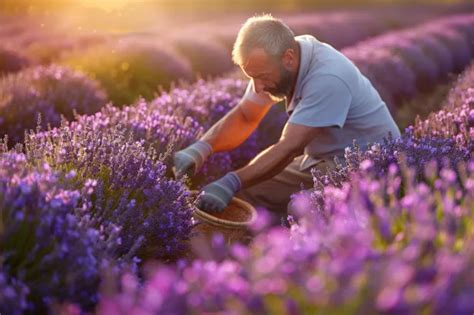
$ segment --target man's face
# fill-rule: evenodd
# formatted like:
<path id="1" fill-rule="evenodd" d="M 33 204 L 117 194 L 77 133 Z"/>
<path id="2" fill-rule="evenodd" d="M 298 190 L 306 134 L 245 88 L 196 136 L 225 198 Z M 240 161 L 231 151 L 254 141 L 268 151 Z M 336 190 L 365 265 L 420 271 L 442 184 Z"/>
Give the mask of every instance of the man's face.
<path id="1" fill-rule="evenodd" d="M 262 92 L 266 93 L 275 101 L 279 101 L 290 95 L 291 91 L 296 80 L 296 75 L 297 71 L 294 71 L 294 67 L 291 67 L 292 63 L 288 63 L 288 56 L 283 56 L 280 60 L 276 60 L 267 55 L 265 51 L 261 48 L 255 48 L 249 55 L 245 62 L 241 67 L 244 73 L 253 80 L 255 92 L 258 93 Z"/>

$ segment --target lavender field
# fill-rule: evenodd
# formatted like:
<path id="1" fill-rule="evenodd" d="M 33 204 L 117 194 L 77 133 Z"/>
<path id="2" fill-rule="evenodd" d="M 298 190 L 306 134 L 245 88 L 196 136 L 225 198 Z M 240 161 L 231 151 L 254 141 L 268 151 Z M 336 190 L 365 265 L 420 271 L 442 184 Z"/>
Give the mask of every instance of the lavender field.
<path id="1" fill-rule="evenodd" d="M 249 81 L 232 61 L 231 51 L 238 31 L 245 19 L 257 13 L 248 8 L 231 12 L 190 12 L 158 19 L 149 8 L 127 21 L 127 4 L 93 8 L 93 1 L 82 1 L 90 6 L 83 11 L 58 4 L 48 8 L 35 1 L 6 1 L 0 8 L 0 233 L 0 314 L 141 314 L 459 314 L 474 315 L 474 6 L 469 3 L 376 6 L 374 1 L 322 9 L 297 0 L 291 10 L 283 5 L 265 10 L 286 22 L 296 35 L 309 34 L 341 51 L 373 84 L 403 133 L 398 139 L 390 136 L 380 143 L 354 143 L 345 149 L 344 161 L 326 173 L 312 169 L 314 188 L 292 194 L 287 219 L 280 222 L 268 209 L 257 207 L 258 217 L 249 228 L 250 241 L 229 243 L 219 232 L 207 243 L 192 241 L 199 237 L 195 190 L 248 163 L 263 150 L 277 142 L 288 119 L 283 102 L 274 105 L 246 141 L 231 151 L 213 154 L 191 179 L 173 177 L 173 154 L 199 140 L 202 135 L 240 102 Z"/>

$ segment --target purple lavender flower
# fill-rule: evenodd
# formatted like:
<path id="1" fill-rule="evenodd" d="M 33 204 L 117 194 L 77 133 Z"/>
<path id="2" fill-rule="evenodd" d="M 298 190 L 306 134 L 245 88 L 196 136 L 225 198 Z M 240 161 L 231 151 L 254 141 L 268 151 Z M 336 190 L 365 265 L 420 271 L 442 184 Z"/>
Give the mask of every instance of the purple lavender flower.
<path id="1" fill-rule="evenodd" d="M 395 54 L 400 56 L 407 65 L 412 69 L 416 76 L 416 84 L 419 89 L 424 90 L 431 88 L 432 84 L 436 83 L 437 79 L 438 68 L 434 61 L 426 57 L 420 47 L 405 39 L 397 34 L 392 33 L 385 36 L 380 36 L 371 41 L 370 45 L 377 48 L 389 50 Z"/>
<path id="2" fill-rule="evenodd" d="M 13 49 L 8 49 L 2 48 L 0 51 L 0 74 L 3 74 L 11 72 L 16 72 L 30 65 L 31 61 L 25 56 L 21 53 Z"/>
<path id="3" fill-rule="evenodd" d="M 474 22 L 472 18 L 459 15 L 429 22 L 413 28 L 400 31 L 395 31 L 361 42 L 354 46 L 342 50 L 342 52 L 358 66 L 362 73 L 368 77 L 392 110 L 401 102 L 409 99 L 416 95 L 418 89 L 427 90 L 434 84 L 440 82 L 452 71 L 461 71 L 469 62 L 473 53 L 468 43 L 472 35 L 467 29 L 474 27 Z M 395 74 L 387 77 L 387 73 Z"/>
<path id="4" fill-rule="evenodd" d="M 47 163 L 39 163 L 39 167 L 31 169 L 24 155 L 15 153 L 3 153 L 0 159 L 0 187 L 2 224 L 0 230 L 0 253 L 2 268 L 0 279 L 0 294 L 2 301 L 0 308 L 2 312 L 12 311 L 20 313 L 24 311 L 37 312 L 44 312 L 55 303 L 69 301 L 90 309 L 97 301 L 97 293 L 99 282 L 99 269 L 105 256 L 103 252 L 105 248 L 98 230 L 94 229 L 86 218 L 77 217 L 76 212 L 88 209 L 79 210 L 80 191 L 67 188 L 72 183 L 59 173 L 53 171 Z M 12 303 L 17 307 L 12 310 Z"/>
<path id="5" fill-rule="evenodd" d="M 387 177 L 375 178 L 369 170 L 354 174 L 342 188 L 328 187 L 323 191 L 324 205 L 314 205 L 310 198 L 300 202 L 301 216 L 291 224 L 290 230 L 280 227 L 275 227 L 258 234 L 248 248 L 238 244 L 231 248 L 228 256 L 217 260 L 181 262 L 175 266 L 153 266 L 142 287 L 134 276 L 126 274 L 122 277 L 122 285 L 115 294 L 104 297 L 99 304 L 98 314 L 142 313 L 217 312 L 225 314 L 291 312 L 321 311 L 327 313 L 345 312 L 358 313 L 392 312 L 415 313 L 424 308 L 433 309 L 435 314 L 453 313 L 459 310 L 472 311 L 473 307 L 467 298 L 471 278 L 473 233 L 467 229 L 452 228 L 453 224 L 460 226 L 470 216 L 470 206 L 474 197 L 474 185 L 467 189 L 463 187 L 474 179 L 474 167 L 464 164 L 465 179 L 459 180 L 443 173 L 456 174 L 448 167 L 435 174 L 439 184 L 433 188 L 423 183 L 416 183 L 410 169 L 401 175 L 391 171 Z M 455 203 L 448 205 L 453 195 L 457 195 Z M 404 197 L 399 197 L 402 189 Z"/>
<path id="6" fill-rule="evenodd" d="M 27 310 L 28 306 L 27 296 L 29 292 L 29 288 L 22 282 L 15 278 L 10 278 L 9 275 L 2 270 L 0 274 L 0 311 L 5 313 L 12 314 L 23 314 L 23 312 Z"/>
<path id="7" fill-rule="evenodd" d="M 471 51 L 469 41 L 468 43 L 469 38 L 463 33 L 457 31 L 454 27 L 450 28 L 448 23 L 433 23 L 433 25 L 429 25 L 425 28 L 428 32 L 428 36 L 432 36 L 438 39 L 449 48 L 453 57 L 454 71 L 459 72 L 463 70 L 465 66 L 469 63 L 471 59 L 473 54 Z M 465 25 L 474 26 L 474 21 L 468 21 Z"/>
<path id="8" fill-rule="evenodd" d="M 52 65 L 46 67 L 40 66 L 24 70 L 20 72 L 6 76 L 0 79 L 0 129 L 3 134 L 7 134 L 14 144 L 23 140 L 24 132 L 37 126 L 39 114 L 41 117 L 41 126 L 59 126 L 62 114 L 68 119 L 72 119 L 75 111 L 79 114 L 90 114 L 99 110 L 106 103 L 106 96 L 97 82 L 67 68 Z"/>
<path id="9" fill-rule="evenodd" d="M 129 130 L 119 123 L 109 124 L 112 119 L 98 112 L 95 116 L 84 116 L 72 123 L 64 123 L 61 127 L 45 132 L 30 134 L 25 143 L 26 153 L 30 162 L 34 164 L 48 161 L 54 169 L 69 172 L 72 166 L 77 173 L 76 185 L 92 192 L 86 201 L 89 209 L 84 215 L 90 216 L 97 228 L 112 224 L 118 226 L 120 243 L 110 255 L 129 261 L 135 256 L 165 259 L 173 259 L 180 256 L 186 248 L 186 241 L 189 237 L 193 225 L 191 221 L 192 207 L 189 192 L 181 182 L 168 179 L 165 175 L 167 170 L 153 149 L 147 150 L 143 147 L 144 140 L 135 141 Z"/>

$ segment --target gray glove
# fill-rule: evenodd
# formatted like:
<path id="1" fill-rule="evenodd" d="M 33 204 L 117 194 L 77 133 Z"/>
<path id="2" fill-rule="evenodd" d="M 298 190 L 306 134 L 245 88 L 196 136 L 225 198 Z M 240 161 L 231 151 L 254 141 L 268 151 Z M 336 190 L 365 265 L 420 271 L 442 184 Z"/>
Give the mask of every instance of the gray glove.
<path id="1" fill-rule="evenodd" d="M 204 211 L 220 212 L 224 210 L 228 205 L 235 194 L 237 192 L 241 189 L 241 183 L 240 179 L 235 172 L 230 172 L 221 178 L 203 187 L 202 191 L 205 193 L 200 195 L 197 201 L 197 207 Z"/>
<path id="2" fill-rule="evenodd" d="M 205 161 L 213 152 L 212 146 L 205 141 L 198 141 L 184 149 L 179 151 L 174 154 L 174 165 L 172 169 L 176 178 L 178 178 L 186 174 L 191 177 L 196 174 L 199 169 Z"/>

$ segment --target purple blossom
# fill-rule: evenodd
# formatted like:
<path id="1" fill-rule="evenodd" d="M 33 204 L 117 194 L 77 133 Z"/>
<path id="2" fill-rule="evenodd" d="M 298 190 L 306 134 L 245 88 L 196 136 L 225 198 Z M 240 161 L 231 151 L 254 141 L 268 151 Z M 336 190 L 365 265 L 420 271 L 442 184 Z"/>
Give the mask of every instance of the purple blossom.
<path id="1" fill-rule="evenodd" d="M 274 227 L 259 233 L 248 247 L 237 244 L 230 249 L 228 256 L 218 260 L 182 262 L 174 266 L 154 265 L 142 287 L 134 276 L 124 275 L 121 289 L 103 298 L 98 306 L 98 314 L 144 313 L 215 312 L 226 314 L 253 312 L 286 312 L 301 313 L 314 309 L 329 313 L 348 311 L 366 313 L 388 312 L 393 313 L 415 313 L 424 308 L 432 308 L 434 315 L 461 311 L 473 311 L 473 306 L 466 297 L 469 291 L 472 263 L 472 233 L 465 229 L 451 229 L 452 224 L 460 224 L 469 217 L 474 190 L 464 190 L 462 181 L 473 180 L 474 174 L 468 165 L 464 164 L 465 179 L 453 181 L 439 174 L 452 171 L 447 167 L 435 175 L 441 182 L 438 188 L 416 183 L 413 176 L 392 173 L 387 177 L 375 178 L 368 172 L 353 173 L 349 181 L 342 188 L 328 187 L 324 190 L 324 205 L 320 207 L 313 204 L 311 198 L 301 202 L 308 205 L 289 229 Z M 443 205 L 458 191 L 457 213 Z M 395 184 L 404 180 L 404 198 L 396 197 L 401 188 Z M 455 244 L 466 250 L 455 249 Z M 454 290 L 454 285 L 462 290 Z M 386 191 L 394 193 L 387 196 Z"/>
<path id="2" fill-rule="evenodd" d="M 22 141 L 26 130 L 34 129 L 37 125 L 39 115 L 41 117 L 41 126 L 59 126 L 62 114 L 68 119 L 72 119 L 75 111 L 79 114 L 91 114 L 99 110 L 106 103 L 106 95 L 97 82 L 67 68 L 52 65 L 46 67 L 40 66 L 27 69 L 17 73 L 11 74 L 0 79 L 0 129 L 2 134 L 6 135 L 15 143 Z"/>
<path id="3" fill-rule="evenodd" d="M 161 161 L 153 149 L 146 150 L 143 144 L 145 140 L 135 141 L 129 130 L 119 123 L 110 125 L 110 121 L 102 112 L 92 116 L 81 116 L 77 122 L 65 123 L 60 127 L 44 132 L 29 135 L 25 143 L 25 149 L 29 162 L 35 164 L 48 161 L 53 169 L 69 172 L 71 165 L 79 175 L 74 179 L 76 189 L 84 189 L 81 200 L 89 209 L 82 214 L 90 217 L 96 228 L 113 225 L 118 227 L 118 242 L 110 244 L 111 256 L 129 262 L 136 256 L 143 258 L 173 259 L 181 255 L 186 248 L 188 239 L 193 225 L 191 221 L 192 207 L 189 192 L 182 182 L 171 180 L 166 177 L 167 168 Z M 110 106 L 106 110 L 114 110 Z"/>
<path id="4" fill-rule="evenodd" d="M 105 257 L 103 251 L 104 247 L 99 231 L 95 230 L 87 219 L 75 216 L 79 203 L 80 191 L 68 189 L 71 182 L 58 173 L 53 171 L 45 164 L 31 170 L 24 155 L 13 153 L 3 153 L 0 159 L 0 188 L 2 219 L 0 255 L 2 264 L 2 273 L 0 277 L 0 308 L 1 312 L 45 311 L 55 303 L 69 301 L 90 309 L 97 301 L 100 267 Z"/>
<path id="5" fill-rule="evenodd" d="M 12 48 L 8 49 L 2 48 L 0 51 L 0 73 L 3 74 L 11 72 L 16 72 L 30 65 L 31 61 L 25 56 L 20 52 Z"/>
<path id="6" fill-rule="evenodd" d="M 400 31 L 393 31 L 380 36 L 374 37 L 342 50 L 342 52 L 358 66 L 361 72 L 369 78 L 393 112 L 398 104 L 415 96 L 418 89 L 427 90 L 434 84 L 440 82 L 451 72 L 458 72 L 468 65 L 474 53 L 468 43 L 473 35 L 466 29 L 474 27 L 474 21 L 470 16 L 455 15 L 426 23 L 413 28 Z"/>

